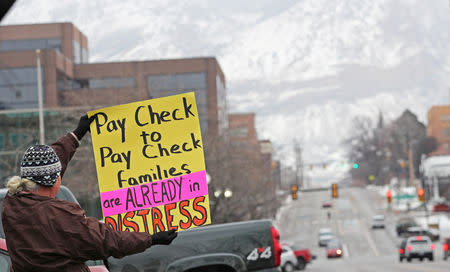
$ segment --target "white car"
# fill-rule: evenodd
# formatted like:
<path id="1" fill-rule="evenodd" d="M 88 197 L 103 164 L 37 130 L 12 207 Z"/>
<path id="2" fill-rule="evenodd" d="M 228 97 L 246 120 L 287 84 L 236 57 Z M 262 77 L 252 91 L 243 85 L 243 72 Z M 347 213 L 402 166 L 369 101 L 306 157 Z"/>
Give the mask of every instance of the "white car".
<path id="1" fill-rule="evenodd" d="M 293 251 L 290 247 L 286 245 L 282 245 L 281 263 L 280 266 L 281 267 L 283 272 L 293 272 L 297 266 L 298 265 L 298 261 Z"/>
<path id="2" fill-rule="evenodd" d="M 318 243 L 320 247 L 326 246 L 330 240 L 331 240 L 336 237 L 334 237 L 333 233 L 330 228 L 323 228 L 319 230 L 319 241 Z"/>
<path id="3" fill-rule="evenodd" d="M 384 219 L 385 219 L 384 215 L 374 215 L 372 219 L 372 229 L 379 228 L 385 228 L 385 223 Z"/>
<path id="4" fill-rule="evenodd" d="M 420 262 L 424 258 L 428 258 L 432 262 L 434 258 L 433 253 L 435 246 L 431 241 L 431 239 L 427 236 L 412 236 L 407 238 L 404 247 L 404 255 L 400 257 L 400 261 L 402 261 L 402 257 L 406 258 L 409 263 L 412 258 L 419 258 Z"/>

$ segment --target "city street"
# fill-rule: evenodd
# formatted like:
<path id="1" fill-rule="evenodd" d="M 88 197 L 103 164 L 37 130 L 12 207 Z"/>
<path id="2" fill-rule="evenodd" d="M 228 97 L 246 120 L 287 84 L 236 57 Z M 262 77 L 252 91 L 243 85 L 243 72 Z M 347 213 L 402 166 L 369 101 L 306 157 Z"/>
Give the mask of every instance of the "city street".
<path id="1" fill-rule="evenodd" d="M 358 188 L 339 189 L 339 198 L 332 200 L 333 206 L 329 208 L 322 208 L 322 201 L 330 200 L 331 196 L 329 191 L 324 191 L 300 193 L 298 199 L 294 201 L 289 199 L 278 216 L 277 225 L 280 231 L 281 241 L 294 244 L 303 248 L 309 248 L 316 257 L 307 267 L 307 271 L 448 271 L 450 267 L 450 262 L 442 260 L 442 242 L 435 242 L 436 248 L 434 252 L 434 263 L 427 260 L 421 262 L 414 258 L 411 263 L 404 262 L 400 263 L 398 259 L 398 245 L 400 240 L 396 237 L 395 228 L 396 219 L 402 215 L 387 211 L 385 198 L 374 191 Z M 325 249 L 318 246 L 318 236 L 319 228 L 330 227 L 335 235 L 343 243 L 343 259 L 327 259 Z M 372 216 L 378 214 L 385 214 L 386 229 L 371 230 L 371 224 Z M 327 211 L 331 211 L 331 220 L 327 219 Z"/>

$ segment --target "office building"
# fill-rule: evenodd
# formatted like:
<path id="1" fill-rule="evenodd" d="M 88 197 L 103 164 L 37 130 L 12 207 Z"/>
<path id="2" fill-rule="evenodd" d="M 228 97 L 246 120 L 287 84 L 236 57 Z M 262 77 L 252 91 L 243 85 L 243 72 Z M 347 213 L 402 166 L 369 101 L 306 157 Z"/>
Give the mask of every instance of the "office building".
<path id="1" fill-rule="evenodd" d="M 0 26 L 0 109 L 18 111 L 38 108 L 38 93 L 37 58 L 39 53 L 44 104 L 47 109 L 71 107 L 79 107 L 96 108 L 127 103 L 193 91 L 195 92 L 202 133 L 220 134 L 227 128 L 226 95 L 225 77 L 215 57 L 142 61 L 89 63 L 89 55 L 88 38 L 71 23 L 51 23 L 44 24 Z M 40 53 L 35 52 L 40 48 Z"/>

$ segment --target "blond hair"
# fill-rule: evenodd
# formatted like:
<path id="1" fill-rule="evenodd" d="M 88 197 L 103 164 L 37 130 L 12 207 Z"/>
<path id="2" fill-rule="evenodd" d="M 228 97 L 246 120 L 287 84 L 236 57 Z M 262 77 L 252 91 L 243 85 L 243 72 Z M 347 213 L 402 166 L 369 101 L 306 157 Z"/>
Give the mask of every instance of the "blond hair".
<path id="1" fill-rule="evenodd" d="M 22 191 L 33 191 L 37 189 L 37 185 L 34 181 L 27 179 L 22 179 L 21 177 L 17 176 L 13 176 L 7 181 L 8 193 L 10 195 L 14 195 Z"/>

